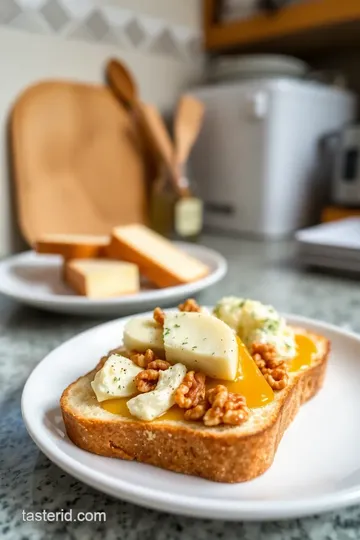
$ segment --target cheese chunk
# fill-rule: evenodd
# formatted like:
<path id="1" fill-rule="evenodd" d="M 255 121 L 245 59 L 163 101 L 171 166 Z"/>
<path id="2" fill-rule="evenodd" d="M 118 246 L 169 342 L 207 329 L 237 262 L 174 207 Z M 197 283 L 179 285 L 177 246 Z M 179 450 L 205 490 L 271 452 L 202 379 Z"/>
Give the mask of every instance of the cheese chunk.
<path id="1" fill-rule="evenodd" d="M 160 287 L 170 287 L 192 282 L 201 279 L 209 273 L 209 268 L 203 263 L 180 249 L 172 242 L 141 224 L 132 224 L 114 228 L 112 232 L 112 237 L 108 252 L 110 257 L 135 263 L 140 267 L 141 273 L 145 275 L 148 279 Z"/>
<path id="2" fill-rule="evenodd" d="M 86 259 L 105 256 L 106 250 L 110 242 L 110 237 L 106 236 L 82 235 L 60 234 L 47 234 L 39 238 L 36 242 L 34 247 L 38 253 L 55 254 L 62 255 L 65 259 L 76 258 Z"/>
<path id="3" fill-rule="evenodd" d="M 234 380 L 238 370 L 238 347 L 234 331 L 227 325 L 215 317 L 204 313 L 183 313 L 173 312 L 166 314 L 163 332 L 166 358 L 170 363 L 181 362 L 190 369 L 202 372 L 210 377 L 228 380 Z"/>
<path id="4" fill-rule="evenodd" d="M 77 292 L 82 295 L 92 298 L 104 298 L 124 295 L 139 292 L 139 271 L 136 265 L 129 263 L 110 260 L 84 259 L 75 259 L 66 262 L 64 272 L 66 282 Z"/>
<path id="5" fill-rule="evenodd" d="M 143 370 L 130 360 L 120 355 L 112 354 L 106 361 L 101 369 L 96 374 L 94 379 L 91 383 L 92 388 L 97 398 L 98 402 L 100 402 L 115 398 L 132 396 L 138 392 L 134 380 L 137 374 Z"/>
<path id="6" fill-rule="evenodd" d="M 164 357 L 163 328 L 152 319 L 138 318 L 131 319 L 125 326 L 123 339 L 124 345 L 128 350 L 134 350 L 140 352 L 144 352 L 148 349 L 152 349 L 157 356 Z"/>
<path id="7" fill-rule="evenodd" d="M 132 415 L 142 420 L 151 421 L 165 413 L 170 408 L 175 404 L 174 396 L 177 389 L 185 377 L 187 370 L 184 365 L 178 363 L 159 373 L 159 380 L 155 390 L 147 393 L 141 394 L 131 399 L 127 403 L 127 407 Z"/>

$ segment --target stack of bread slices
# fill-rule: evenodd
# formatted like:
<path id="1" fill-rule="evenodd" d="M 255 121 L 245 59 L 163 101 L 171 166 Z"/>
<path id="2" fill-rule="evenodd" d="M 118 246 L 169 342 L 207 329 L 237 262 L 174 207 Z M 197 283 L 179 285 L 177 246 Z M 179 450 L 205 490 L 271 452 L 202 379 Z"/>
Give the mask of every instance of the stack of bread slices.
<path id="1" fill-rule="evenodd" d="M 67 284 L 79 294 L 93 299 L 113 297 L 138 293 L 140 289 L 140 279 L 143 275 L 153 286 L 162 288 L 180 285 L 192 282 L 202 278 L 208 274 L 209 270 L 205 264 L 180 250 L 175 244 L 143 225 L 137 224 L 131 224 L 114 228 L 109 236 L 50 234 L 42 236 L 35 244 L 36 252 L 44 254 L 56 254 L 62 256 L 64 260 L 64 266 L 63 277 Z"/>

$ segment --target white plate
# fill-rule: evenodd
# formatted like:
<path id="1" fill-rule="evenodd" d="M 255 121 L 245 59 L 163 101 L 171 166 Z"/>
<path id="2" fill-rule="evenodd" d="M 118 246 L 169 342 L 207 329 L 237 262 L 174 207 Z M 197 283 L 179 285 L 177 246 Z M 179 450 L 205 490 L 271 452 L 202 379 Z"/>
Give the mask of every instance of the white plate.
<path id="1" fill-rule="evenodd" d="M 263 476 L 250 482 L 239 484 L 220 484 L 159 469 L 148 465 L 97 456 L 82 450 L 72 444 L 65 434 L 59 407 L 59 399 L 64 388 L 78 377 L 92 369 L 100 357 L 105 352 L 121 343 L 123 326 L 127 319 L 112 321 L 85 332 L 65 343 L 48 355 L 35 369 L 26 383 L 22 398 L 22 413 L 27 429 L 37 445 L 53 462 L 78 479 L 110 495 L 152 508 L 196 517 L 238 520 L 267 520 L 298 517 L 321 512 L 360 502 L 360 424 L 358 420 L 360 408 L 360 338 L 330 325 L 291 315 L 287 320 L 296 325 L 300 325 L 327 336 L 332 342 L 332 351 L 324 387 L 315 398 L 303 406 L 298 415 L 285 434 L 278 450 L 274 464 Z"/>
<path id="2" fill-rule="evenodd" d="M 277 77 L 293 77 L 298 78 L 303 77 L 310 67 L 307 64 L 297 58 L 283 55 L 261 54 L 252 54 L 229 57 L 221 57 L 212 62 L 211 78 L 219 81 L 227 79 L 235 79 L 239 81 L 246 79 Z"/>
<path id="3" fill-rule="evenodd" d="M 218 282 L 227 273 L 227 264 L 225 259 L 217 252 L 206 247 L 187 243 L 177 242 L 176 244 L 183 250 L 208 265 L 210 272 L 208 276 L 195 282 L 189 284 L 161 289 L 144 288 L 139 294 L 96 300 L 76 295 L 73 291 L 64 284 L 61 277 L 62 261 L 60 257 L 52 255 L 39 255 L 33 252 L 27 252 L 8 258 L 0 263 L 0 292 L 26 304 L 51 311 L 63 313 L 96 316 L 118 316 L 152 309 L 158 305 L 162 307 L 172 305 L 183 298 L 188 297 Z"/>

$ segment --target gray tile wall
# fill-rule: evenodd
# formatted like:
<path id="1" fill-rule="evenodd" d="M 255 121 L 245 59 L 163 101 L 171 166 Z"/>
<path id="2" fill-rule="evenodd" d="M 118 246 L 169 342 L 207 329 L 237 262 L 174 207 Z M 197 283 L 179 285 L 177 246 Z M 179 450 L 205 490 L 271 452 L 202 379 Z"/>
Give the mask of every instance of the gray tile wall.
<path id="1" fill-rule="evenodd" d="M 94 5 L 93 0 L 0 0 L 0 25 L 33 33 L 61 35 L 64 39 L 78 40 L 93 43 L 100 43 L 116 45 L 121 48 L 138 50 L 148 54 L 166 56 L 181 62 L 194 62 L 201 53 L 201 42 L 200 35 L 184 26 L 170 24 L 166 21 L 113 6 L 107 6 L 105 1 L 102 7 Z"/>

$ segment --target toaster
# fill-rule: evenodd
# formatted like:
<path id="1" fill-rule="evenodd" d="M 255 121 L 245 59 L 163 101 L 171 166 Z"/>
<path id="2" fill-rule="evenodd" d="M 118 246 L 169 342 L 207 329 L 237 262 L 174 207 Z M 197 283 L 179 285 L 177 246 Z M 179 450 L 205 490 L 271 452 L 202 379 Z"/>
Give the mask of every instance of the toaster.
<path id="1" fill-rule="evenodd" d="M 327 133 L 341 129 L 356 118 L 356 98 L 351 92 L 311 81 L 281 78 L 269 78 L 209 86 L 195 89 L 191 93 L 204 103 L 206 111 L 202 130 L 193 150 L 189 165 L 189 173 L 196 184 L 205 207 L 204 222 L 206 227 L 230 232 L 247 233 L 263 237 L 283 237 L 314 222 L 326 187 L 318 174 L 320 163 L 319 139 Z"/>

